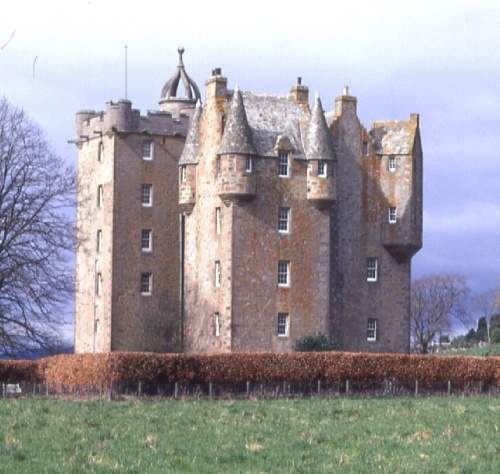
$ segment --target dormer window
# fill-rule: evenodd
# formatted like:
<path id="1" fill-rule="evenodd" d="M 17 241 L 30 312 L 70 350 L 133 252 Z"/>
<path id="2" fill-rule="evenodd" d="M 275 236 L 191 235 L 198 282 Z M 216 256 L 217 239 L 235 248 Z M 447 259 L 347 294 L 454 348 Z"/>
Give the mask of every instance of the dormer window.
<path id="1" fill-rule="evenodd" d="M 246 159 L 245 167 L 245 171 L 248 173 L 251 173 L 252 171 L 252 158 L 251 156 L 247 156 Z"/>
<path id="2" fill-rule="evenodd" d="M 278 162 L 278 176 L 281 177 L 289 177 L 290 175 L 290 159 L 289 152 L 284 151 L 280 152 L 279 151 Z"/>

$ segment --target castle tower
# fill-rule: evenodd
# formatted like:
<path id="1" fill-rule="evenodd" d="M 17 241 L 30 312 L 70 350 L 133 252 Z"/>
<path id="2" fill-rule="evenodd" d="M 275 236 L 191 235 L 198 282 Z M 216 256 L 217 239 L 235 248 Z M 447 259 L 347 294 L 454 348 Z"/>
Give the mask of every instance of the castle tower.
<path id="1" fill-rule="evenodd" d="M 315 101 L 314 115 L 309 109 L 306 87 L 293 87 L 290 95 L 273 95 L 227 90 L 227 81 L 217 68 L 206 84 L 206 100 L 198 125 L 198 158 L 189 161 L 196 164 L 196 204 L 183 216 L 184 280 L 184 347 L 187 352 L 236 351 L 291 351 L 295 338 L 320 331 L 328 333 L 330 329 L 330 213 L 324 211 L 335 199 L 333 152 L 325 120 L 319 120 L 320 100 Z M 318 162 L 323 160 L 330 165 L 330 174 L 318 177 Z M 323 179 L 333 181 L 323 186 L 317 182 Z M 307 136 L 307 147 L 303 143 L 302 136 Z"/>
<path id="2" fill-rule="evenodd" d="M 330 335 L 340 348 L 357 351 L 384 352 L 409 352 L 410 321 L 409 316 L 411 285 L 411 258 L 422 246 L 422 153 L 417 116 L 412 115 L 409 121 L 376 121 L 369 132 L 360 124 L 356 114 L 356 98 L 349 95 L 347 87 L 342 95 L 335 100 L 335 113 L 331 120 L 331 129 L 338 165 L 336 220 L 338 224 L 338 278 L 332 282 L 334 294 L 342 296 L 334 298 L 332 318 L 335 331 Z"/>
<path id="3" fill-rule="evenodd" d="M 83 111 L 77 114 L 77 137 L 79 186 L 78 190 L 75 319 L 75 352 L 137 351 L 178 351 L 180 347 L 179 292 L 179 216 L 177 168 L 183 150 L 190 120 L 200 96 L 197 87 L 185 72 L 180 47 L 177 71 L 163 88 L 160 102 L 161 110 L 142 116 L 127 99 L 108 103 L 104 112 Z M 177 96 L 181 81 L 185 89 L 185 96 Z"/>

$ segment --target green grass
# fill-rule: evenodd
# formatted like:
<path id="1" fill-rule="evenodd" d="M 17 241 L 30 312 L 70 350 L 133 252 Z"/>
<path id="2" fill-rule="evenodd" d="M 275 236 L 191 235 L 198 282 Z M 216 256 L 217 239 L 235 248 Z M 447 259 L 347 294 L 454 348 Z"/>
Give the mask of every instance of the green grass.
<path id="1" fill-rule="evenodd" d="M 471 398 L 331 398 L 236 401 L 76 401 L 29 399 L 0 399 L 0 473 L 42 473 L 327 473 L 497 473 L 500 465 L 500 399 L 483 397 Z"/>
<path id="2" fill-rule="evenodd" d="M 458 349 L 455 351 L 448 351 L 442 354 L 448 355 L 473 356 L 483 357 L 500 356 L 500 344 L 493 344 L 488 346 Z"/>

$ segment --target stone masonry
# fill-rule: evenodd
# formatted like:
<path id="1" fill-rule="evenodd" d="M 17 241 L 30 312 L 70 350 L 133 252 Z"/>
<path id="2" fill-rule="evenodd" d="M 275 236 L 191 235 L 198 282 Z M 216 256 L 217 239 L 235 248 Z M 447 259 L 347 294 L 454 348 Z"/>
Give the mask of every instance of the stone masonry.
<path id="1" fill-rule="evenodd" d="M 198 88 L 185 72 L 181 48 L 177 70 L 161 91 L 160 111 L 141 116 L 127 100 L 107 104 L 106 112 L 78 112 L 77 133 L 79 185 L 75 348 L 76 352 L 141 351 L 229 352 L 234 351 L 290 351 L 299 337 L 322 331 L 341 350 L 380 352 L 408 352 L 411 258 L 422 246 L 422 152 L 417 114 L 406 121 L 380 121 L 365 130 L 356 115 L 356 99 L 346 91 L 336 99 L 334 111 L 325 113 L 319 96 L 310 100 L 308 90 L 299 79 L 287 95 L 262 94 L 228 89 L 228 81 L 217 68 L 206 82 L 203 106 Z M 151 202 L 144 204 L 146 186 L 151 193 Z M 177 96 L 179 84 L 184 84 L 184 97 Z"/>

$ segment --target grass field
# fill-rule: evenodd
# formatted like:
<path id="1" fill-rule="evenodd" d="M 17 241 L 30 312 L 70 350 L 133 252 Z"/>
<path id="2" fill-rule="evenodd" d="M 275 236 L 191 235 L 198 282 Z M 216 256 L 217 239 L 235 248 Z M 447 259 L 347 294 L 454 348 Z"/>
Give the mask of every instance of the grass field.
<path id="1" fill-rule="evenodd" d="M 0 472 L 12 474 L 33 473 L 333 473 L 500 473 L 500 399 L 487 397 L 467 398 L 343 398 L 213 401 L 74 401 L 39 399 L 0 399 Z"/>

